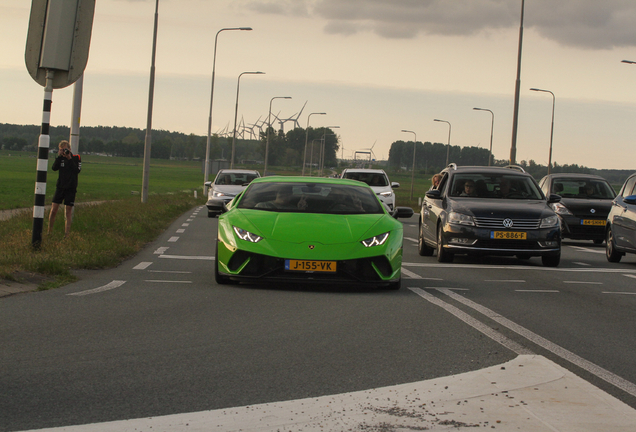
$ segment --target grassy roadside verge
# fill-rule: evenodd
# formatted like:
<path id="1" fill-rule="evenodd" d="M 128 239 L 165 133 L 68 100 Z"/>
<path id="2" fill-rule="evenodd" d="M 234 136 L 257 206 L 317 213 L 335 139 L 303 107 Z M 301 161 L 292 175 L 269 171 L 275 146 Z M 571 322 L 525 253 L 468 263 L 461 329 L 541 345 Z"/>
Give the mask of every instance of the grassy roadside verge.
<path id="1" fill-rule="evenodd" d="M 52 235 L 46 235 L 49 220 L 45 221 L 42 245 L 37 251 L 31 247 L 32 227 L 33 218 L 31 214 L 20 215 L 0 224 L 0 278 L 15 280 L 17 274 L 32 273 L 45 276 L 48 281 L 40 285 L 39 289 L 54 288 L 77 280 L 71 270 L 80 269 L 101 269 L 113 267 L 134 254 L 164 231 L 176 218 L 191 208 L 205 203 L 205 199 L 201 197 L 195 199 L 192 193 L 176 193 L 150 196 L 147 203 L 142 204 L 138 196 L 92 206 L 78 207 L 75 212 L 71 233 L 64 239 L 64 217 L 60 211 Z"/>

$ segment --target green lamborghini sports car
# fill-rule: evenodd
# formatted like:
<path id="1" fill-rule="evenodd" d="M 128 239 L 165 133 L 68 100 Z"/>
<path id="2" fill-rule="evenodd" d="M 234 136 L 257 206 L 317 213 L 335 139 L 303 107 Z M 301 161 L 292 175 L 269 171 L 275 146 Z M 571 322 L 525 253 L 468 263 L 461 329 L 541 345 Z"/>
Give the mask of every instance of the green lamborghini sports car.
<path id="1" fill-rule="evenodd" d="M 311 283 L 357 285 L 369 285 L 391 289 L 399 289 L 401 285 L 401 273 L 403 238 L 403 227 L 396 217 L 411 217 L 413 209 L 400 207 L 390 213 L 367 184 L 353 180 L 324 178 L 271 176 L 254 180 L 245 190 L 224 207 L 224 213 L 219 217 L 215 271 L 216 282 L 220 284 L 243 282 L 261 283 L 268 282 Z"/>

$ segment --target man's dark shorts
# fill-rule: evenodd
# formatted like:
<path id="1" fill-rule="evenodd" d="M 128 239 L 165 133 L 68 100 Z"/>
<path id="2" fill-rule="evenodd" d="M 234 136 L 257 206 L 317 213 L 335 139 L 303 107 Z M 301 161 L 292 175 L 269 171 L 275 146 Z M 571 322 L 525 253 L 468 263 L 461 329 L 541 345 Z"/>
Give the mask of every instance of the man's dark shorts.
<path id="1" fill-rule="evenodd" d="M 67 206 L 74 206 L 74 203 L 76 195 L 76 189 L 63 189 L 57 188 L 53 198 L 52 202 L 58 204 L 62 204 L 63 202 Z"/>

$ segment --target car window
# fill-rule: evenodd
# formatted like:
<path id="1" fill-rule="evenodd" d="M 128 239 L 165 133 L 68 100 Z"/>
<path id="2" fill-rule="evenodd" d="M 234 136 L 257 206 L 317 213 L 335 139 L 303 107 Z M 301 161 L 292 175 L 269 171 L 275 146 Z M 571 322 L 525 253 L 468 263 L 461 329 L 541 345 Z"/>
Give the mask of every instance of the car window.
<path id="1" fill-rule="evenodd" d="M 258 175 L 251 173 L 220 173 L 217 177 L 214 184 L 219 185 L 243 185 L 250 182 L 258 177 Z"/>
<path id="2" fill-rule="evenodd" d="M 634 176 L 627 180 L 627 181 L 621 193 L 622 197 L 626 197 L 634 194 L 634 187 L 636 183 L 636 176 Z"/>
<path id="3" fill-rule="evenodd" d="M 616 196 L 613 189 L 606 181 L 597 179 L 587 178 L 569 178 L 562 177 L 553 179 L 552 184 L 552 189 L 553 193 L 560 195 L 564 198 L 586 199 L 590 198 L 605 199 L 612 199 Z"/>
<path id="4" fill-rule="evenodd" d="M 343 178 L 351 179 L 361 181 L 373 187 L 384 187 L 389 185 L 388 179 L 384 173 L 378 173 L 356 172 L 345 172 Z"/>
<path id="5" fill-rule="evenodd" d="M 366 187 L 323 183 L 282 183 L 259 183 L 250 185 L 245 191 L 236 207 L 243 209 L 252 209 L 279 212 L 295 212 L 329 214 L 380 214 L 384 213 L 382 206 L 371 189 Z"/>
<path id="6" fill-rule="evenodd" d="M 491 198 L 512 199 L 523 199 L 542 200 L 543 196 L 535 182 L 529 176 L 511 175 L 500 175 L 472 173 L 470 174 L 457 174 L 453 176 L 451 184 L 449 187 L 449 195 L 455 197 Z"/>

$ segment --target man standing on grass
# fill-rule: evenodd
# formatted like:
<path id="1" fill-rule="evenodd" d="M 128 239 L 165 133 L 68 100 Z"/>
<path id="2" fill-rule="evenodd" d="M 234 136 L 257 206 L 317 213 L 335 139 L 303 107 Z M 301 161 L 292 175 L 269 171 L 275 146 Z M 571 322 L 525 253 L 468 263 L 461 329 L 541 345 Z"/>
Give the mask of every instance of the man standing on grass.
<path id="1" fill-rule="evenodd" d="M 73 213 L 73 209 L 78 181 L 78 175 L 81 170 L 81 159 L 79 155 L 73 155 L 70 150 L 69 142 L 64 140 L 59 143 L 59 148 L 58 155 L 53 164 L 52 171 L 59 171 L 59 176 L 56 184 L 56 188 L 49 217 L 48 234 L 51 233 L 60 204 L 65 203 L 65 216 L 66 220 L 65 227 L 65 236 L 69 235 Z"/>

